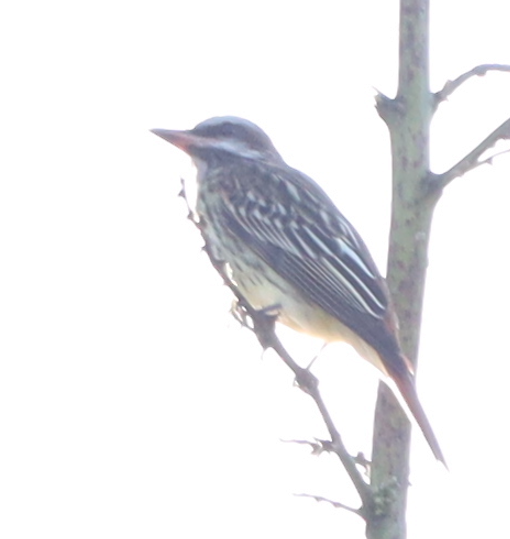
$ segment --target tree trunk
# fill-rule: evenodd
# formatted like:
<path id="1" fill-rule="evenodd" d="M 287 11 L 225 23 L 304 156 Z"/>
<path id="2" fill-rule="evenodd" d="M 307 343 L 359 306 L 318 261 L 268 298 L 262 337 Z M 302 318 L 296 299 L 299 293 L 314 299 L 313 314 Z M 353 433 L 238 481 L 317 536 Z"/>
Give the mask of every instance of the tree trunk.
<path id="1" fill-rule="evenodd" d="M 396 99 L 378 96 L 377 109 L 390 131 L 393 168 L 392 212 L 387 273 L 387 279 L 399 319 L 402 348 L 416 369 L 427 264 L 427 254 L 432 215 L 438 195 L 430 196 L 427 187 L 430 175 L 429 156 L 429 130 L 433 109 L 433 102 L 429 87 L 428 39 L 429 29 L 429 0 L 400 0 L 399 83 Z M 375 498 L 374 511 L 367 523 L 367 538 L 372 539 L 406 539 L 406 524 L 405 520 L 409 469 L 410 441 L 410 424 L 393 394 L 384 384 L 380 384 L 375 412 L 371 480 Z"/>

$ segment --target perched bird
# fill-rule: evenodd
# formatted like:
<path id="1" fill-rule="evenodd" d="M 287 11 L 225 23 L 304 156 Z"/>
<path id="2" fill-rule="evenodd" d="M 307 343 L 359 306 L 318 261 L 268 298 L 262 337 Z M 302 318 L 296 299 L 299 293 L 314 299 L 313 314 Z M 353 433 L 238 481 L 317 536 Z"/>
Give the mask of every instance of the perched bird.
<path id="1" fill-rule="evenodd" d="M 438 460 L 445 461 L 437 440 L 417 396 L 412 370 L 399 345 L 397 320 L 387 287 L 361 237 L 318 184 L 304 174 L 286 164 L 267 135 L 256 125 L 244 119 L 233 117 L 219 117 L 206 120 L 189 131 L 154 129 L 152 132 L 190 155 L 197 169 L 197 212 L 205 238 L 215 258 L 228 264 L 234 281 L 243 295 L 255 309 L 270 309 L 278 313 L 278 321 L 300 331 L 319 337 L 327 342 L 342 341 L 351 344 L 360 355 L 393 380 Z"/>

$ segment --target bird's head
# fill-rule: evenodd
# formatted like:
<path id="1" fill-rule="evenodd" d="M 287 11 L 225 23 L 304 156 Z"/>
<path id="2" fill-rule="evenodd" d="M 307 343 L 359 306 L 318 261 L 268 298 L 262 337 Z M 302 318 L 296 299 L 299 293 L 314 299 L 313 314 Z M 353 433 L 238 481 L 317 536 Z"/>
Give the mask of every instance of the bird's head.
<path id="1" fill-rule="evenodd" d="M 152 132 L 189 154 L 193 158 L 208 162 L 214 160 L 223 160 L 233 156 L 243 158 L 269 161 L 283 163 L 282 159 L 270 139 L 263 130 L 253 123 L 241 118 L 228 116 L 211 118 L 200 123 L 191 130 L 175 130 L 153 129 Z"/>

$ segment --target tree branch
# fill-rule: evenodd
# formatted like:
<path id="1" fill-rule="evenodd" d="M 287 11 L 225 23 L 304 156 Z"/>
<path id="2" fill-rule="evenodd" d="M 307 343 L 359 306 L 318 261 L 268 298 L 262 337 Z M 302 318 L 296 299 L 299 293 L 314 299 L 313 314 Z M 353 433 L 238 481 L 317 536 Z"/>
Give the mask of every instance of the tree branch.
<path id="1" fill-rule="evenodd" d="M 362 501 L 362 506 L 359 510 L 359 514 L 364 514 L 373 507 L 373 497 L 370 487 L 365 481 L 356 466 L 355 461 L 348 452 L 325 404 L 320 393 L 318 380 L 310 371 L 299 366 L 285 349 L 275 332 L 275 318 L 264 311 L 253 309 L 239 291 L 236 285 L 229 279 L 224 270 L 224 266 L 212 257 L 206 243 L 205 249 L 210 258 L 213 265 L 223 278 L 225 283 L 231 290 L 239 301 L 235 311 L 235 316 L 246 327 L 253 331 L 264 349 L 272 348 L 295 374 L 297 384 L 299 388 L 312 397 L 317 406 L 332 440 L 328 444 L 328 449 L 338 456 L 358 493 Z M 253 321 L 251 325 L 248 320 Z"/>
<path id="2" fill-rule="evenodd" d="M 480 157 L 500 140 L 510 140 L 510 118 L 509 118 L 491 133 L 477 146 L 452 167 L 444 173 L 436 175 L 432 175 L 434 182 L 434 190 L 441 190 L 454 179 L 482 165 L 491 163 L 494 157 L 510 151 L 510 149 L 500 152 L 480 161 Z"/>
<path id="3" fill-rule="evenodd" d="M 454 80 L 448 80 L 440 91 L 433 94 L 434 102 L 434 111 L 440 103 L 448 99 L 448 97 L 466 81 L 475 76 L 482 76 L 486 75 L 488 71 L 510 72 L 510 65 L 502 64 L 481 64 L 462 74 Z"/>
<path id="4" fill-rule="evenodd" d="M 325 502 L 330 504 L 334 507 L 343 509 L 356 514 L 363 517 L 363 512 L 359 509 L 353 508 L 344 504 L 321 496 L 302 493 L 300 494 L 295 494 L 296 497 L 302 497 L 311 498 L 319 502 Z"/>

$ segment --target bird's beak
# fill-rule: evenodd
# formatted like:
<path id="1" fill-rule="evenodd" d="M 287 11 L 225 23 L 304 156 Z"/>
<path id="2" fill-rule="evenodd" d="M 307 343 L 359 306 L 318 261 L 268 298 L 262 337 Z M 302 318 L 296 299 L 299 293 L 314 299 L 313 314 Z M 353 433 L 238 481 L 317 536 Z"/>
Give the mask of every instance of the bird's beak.
<path id="1" fill-rule="evenodd" d="M 169 142 L 184 151 L 189 153 L 189 149 L 192 145 L 196 145 L 200 138 L 188 131 L 171 130 L 159 129 L 152 129 L 151 132 Z"/>

